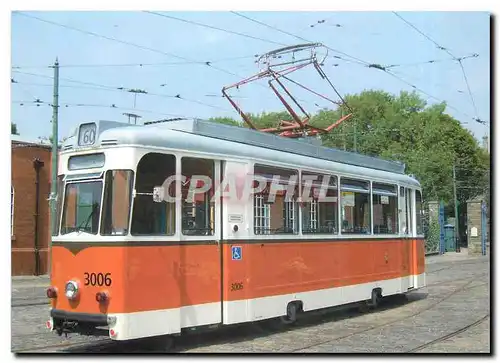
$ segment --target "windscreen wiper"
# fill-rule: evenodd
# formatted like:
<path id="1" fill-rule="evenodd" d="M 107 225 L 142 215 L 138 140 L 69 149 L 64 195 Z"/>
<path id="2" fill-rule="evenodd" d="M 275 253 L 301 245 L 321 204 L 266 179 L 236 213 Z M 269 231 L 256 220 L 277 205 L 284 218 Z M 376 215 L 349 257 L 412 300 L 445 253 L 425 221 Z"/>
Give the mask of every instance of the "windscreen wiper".
<path id="1" fill-rule="evenodd" d="M 78 226 L 76 230 L 79 232 L 81 231 L 85 231 L 87 228 L 92 216 L 93 216 L 96 210 L 98 210 L 99 205 L 97 204 L 99 203 L 95 203 L 93 204 L 93 208 L 92 210 L 85 221 Z M 83 223 L 85 225 L 82 230 Z"/>

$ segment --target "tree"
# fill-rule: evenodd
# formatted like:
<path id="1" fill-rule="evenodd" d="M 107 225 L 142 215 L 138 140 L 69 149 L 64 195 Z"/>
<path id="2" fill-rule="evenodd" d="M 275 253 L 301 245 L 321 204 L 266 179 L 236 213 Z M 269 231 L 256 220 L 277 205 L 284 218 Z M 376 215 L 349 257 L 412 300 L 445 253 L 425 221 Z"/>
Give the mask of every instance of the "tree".
<path id="1" fill-rule="evenodd" d="M 43 143 L 47 143 L 51 145 L 52 145 L 53 141 L 53 137 L 52 135 L 48 137 L 38 137 L 39 140 Z M 59 140 L 59 145 L 65 142 L 68 138 L 69 137 L 63 137 L 63 138 Z"/>
<path id="2" fill-rule="evenodd" d="M 17 125 L 15 123 L 11 122 L 11 135 L 19 135 L 17 128 Z"/>
<path id="3" fill-rule="evenodd" d="M 251 122 L 258 128 L 270 128 L 277 127 L 281 120 L 289 121 L 293 121 L 293 120 L 289 113 L 285 111 L 281 111 L 279 112 L 264 112 L 260 114 L 254 114 L 250 113 L 246 114 L 250 119 Z M 211 118 L 208 120 L 234 126 L 250 127 L 243 119 L 240 121 L 236 121 L 235 119 L 228 117 L 218 117 L 214 118 Z"/>
<path id="4" fill-rule="evenodd" d="M 228 125 L 235 126 L 243 126 L 242 123 L 235 120 L 229 117 L 217 117 L 213 118 L 210 118 L 209 121 L 215 122 Z"/>
<path id="5" fill-rule="evenodd" d="M 345 121 L 329 133 L 322 136 L 323 145 L 360 153 L 403 162 L 406 164 L 406 172 L 414 175 L 421 182 L 424 200 L 442 200 L 453 205 L 453 164 L 457 170 L 457 180 L 461 181 L 457 189 L 458 198 L 461 204 L 474 197 L 488 194 L 489 186 L 489 156 L 469 131 L 462 127 L 459 121 L 445 113 L 446 104 L 428 105 L 417 93 L 402 92 L 398 95 L 392 95 L 386 92 L 377 90 L 369 90 L 353 95 L 348 95 L 344 98 L 353 112 L 353 117 Z M 311 116 L 311 124 L 320 127 L 327 127 L 344 115 L 350 112 L 344 105 L 334 110 L 323 109 Z M 286 111 L 264 113 L 257 115 L 249 115 L 257 127 L 275 127 L 280 120 L 293 120 Z M 229 122 L 226 117 L 225 124 Z"/>

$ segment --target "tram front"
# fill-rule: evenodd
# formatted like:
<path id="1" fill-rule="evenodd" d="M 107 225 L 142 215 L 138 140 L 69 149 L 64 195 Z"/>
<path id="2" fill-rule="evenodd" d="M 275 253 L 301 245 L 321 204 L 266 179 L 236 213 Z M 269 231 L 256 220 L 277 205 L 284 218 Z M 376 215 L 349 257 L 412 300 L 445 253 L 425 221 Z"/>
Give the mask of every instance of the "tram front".
<path id="1" fill-rule="evenodd" d="M 113 339 L 127 339 L 126 319 L 121 318 L 127 311 L 127 299 L 124 283 L 127 238 L 131 207 L 134 173 L 137 163 L 135 148 L 109 145 L 104 146 L 102 140 L 97 142 L 99 134 L 112 127 L 126 127 L 126 124 L 107 122 L 81 124 L 76 133 L 63 146 L 59 156 L 57 206 L 57 216 L 53 222 L 51 257 L 51 285 L 47 290 L 47 295 L 51 302 L 50 318 L 47 322 L 47 327 L 61 334 L 74 332 L 86 335 L 108 335 Z"/>

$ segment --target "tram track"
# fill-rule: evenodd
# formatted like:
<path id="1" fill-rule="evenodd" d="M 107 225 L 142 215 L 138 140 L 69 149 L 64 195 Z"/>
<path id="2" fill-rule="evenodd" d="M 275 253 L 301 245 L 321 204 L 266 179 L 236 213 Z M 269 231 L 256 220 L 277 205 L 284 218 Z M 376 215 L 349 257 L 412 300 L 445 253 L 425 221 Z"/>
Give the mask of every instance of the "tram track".
<path id="1" fill-rule="evenodd" d="M 50 307 L 51 306 L 49 301 L 37 301 L 37 302 L 19 303 L 18 303 L 11 305 L 11 308 L 23 307 L 34 306 L 41 306 L 45 305 L 48 307 Z"/>
<path id="2" fill-rule="evenodd" d="M 488 313 L 481 318 L 470 324 L 466 325 L 466 326 L 455 331 L 433 340 L 408 351 L 407 353 L 414 353 L 441 342 L 447 340 L 460 334 L 480 324 L 490 317 L 490 313 Z"/>
<path id="3" fill-rule="evenodd" d="M 335 338 L 324 340 L 320 342 L 300 347 L 289 351 L 290 353 L 297 352 L 315 347 L 321 345 L 337 341 L 383 327 L 388 326 L 395 323 L 409 319 L 430 310 L 439 304 L 456 294 L 467 290 L 469 285 L 477 280 L 477 276 L 475 276 L 474 279 L 469 279 L 467 283 L 464 284 L 459 288 L 445 295 L 444 297 L 439 299 L 423 309 L 412 314 L 380 324 L 376 325 L 366 328 L 355 331 Z M 486 283 L 475 285 L 469 289 L 476 288 L 486 285 Z"/>
<path id="4" fill-rule="evenodd" d="M 426 274 L 431 274 L 439 272 L 453 268 L 456 266 L 452 263 L 448 262 L 445 263 L 449 266 L 443 267 L 435 270 L 429 269 L 427 266 L 426 270 Z M 460 265 L 462 266 L 467 265 L 484 264 L 485 262 L 485 260 L 481 259 L 476 259 L 478 260 L 470 261 L 471 262 L 460 261 Z M 443 264 L 441 263 L 436 263 L 439 264 Z M 489 259 L 488 262 L 489 264 Z"/>
<path id="5" fill-rule="evenodd" d="M 141 348 L 141 342 L 125 342 L 115 341 L 108 338 L 103 338 L 103 340 L 99 340 L 92 342 L 87 341 L 71 343 L 66 341 L 39 347 L 33 347 L 26 349 L 13 350 L 14 353 L 26 353 L 33 352 L 42 353 L 47 350 L 51 351 L 65 349 L 72 350 L 65 352 L 84 353 L 93 353 L 102 351 L 104 352 L 109 348 L 115 350 L 122 346 L 126 351 L 135 352 L 139 351 L 144 352 L 148 351 Z M 458 293 L 483 286 L 489 283 L 485 283 L 469 286 L 473 283 L 479 280 L 489 273 L 484 273 L 476 276 L 471 279 L 464 279 L 459 281 L 467 281 L 458 288 L 452 291 L 423 309 L 412 314 L 380 324 L 361 329 L 332 339 L 324 340 L 320 342 L 300 347 L 288 352 L 297 352 L 301 350 L 308 349 L 320 345 L 336 341 L 360 334 L 382 327 L 399 322 L 418 315 L 430 310 L 434 307 Z M 290 327 L 284 326 L 270 333 L 277 333 L 297 330 L 301 327 Z M 426 285 L 425 288 L 437 286 L 453 282 L 457 282 L 457 278 L 452 280 L 439 281 L 435 283 Z M 27 335 L 20 335 L 16 337 L 47 335 L 47 332 L 40 332 Z M 231 329 L 235 327 L 228 326 L 228 327 L 219 332 L 232 334 Z M 354 315 L 350 315 L 346 312 L 346 319 L 359 316 L 364 314 L 358 313 Z M 319 316 L 329 314 L 312 312 L 311 318 L 315 314 Z M 189 344 L 182 344 L 183 342 L 179 342 L 182 347 L 189 349 Z M 261 334 L 250 333 L 250 338 L 254 335 L 258 336 Z M 183 352 L 180 350 L 174 349 L 173 353 L 178 352 Z M 188 338 L 187 334 L 181 338 Z"/>
<path id="6" fill-rule="evenodd" d="M 425 288 L 431 287 L 448 284 L 451 283 L 455 282 L 458 280 L 455 278 L 451 279 L 449 279 L 436 282 L 435 283 L 427 284 L 421 289 L 427 289 Z M 481 273 L 483 274 L 476 275 L 476 280 L 481 281 L 480 278 L 481 278 L 488 275 L 490 273 Z M 483 283 L 483 285 L 486 284 L 488 283 Z"/>

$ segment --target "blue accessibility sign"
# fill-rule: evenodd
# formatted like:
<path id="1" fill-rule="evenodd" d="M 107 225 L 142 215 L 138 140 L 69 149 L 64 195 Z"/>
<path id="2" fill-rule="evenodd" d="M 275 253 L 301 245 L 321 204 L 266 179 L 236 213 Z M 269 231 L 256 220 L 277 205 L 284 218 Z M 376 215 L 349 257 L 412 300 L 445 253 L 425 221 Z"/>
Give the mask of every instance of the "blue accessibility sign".
<path id="1" fill-rule="evenodd" d="M 242 260 L 242 247 L 240 246 L 232 246 L 232 260 Z"/>

